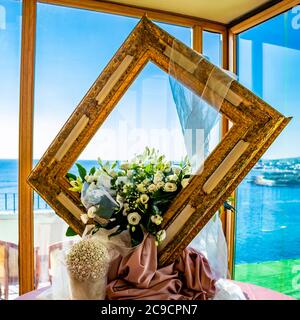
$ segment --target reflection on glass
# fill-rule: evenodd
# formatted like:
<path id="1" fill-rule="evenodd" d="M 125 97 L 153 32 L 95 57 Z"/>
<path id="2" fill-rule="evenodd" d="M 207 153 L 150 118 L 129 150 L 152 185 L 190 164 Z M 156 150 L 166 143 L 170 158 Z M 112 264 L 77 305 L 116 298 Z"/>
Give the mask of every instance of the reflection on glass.
<path id="1" fill-rule="evenodd" d="M 238 205 L 236 234 L 235 279 L 252 282 L 300 298 L 300 172 L 300 147 L 298 139 L 300 131 L 299 93 L 300 83 L 299 73 L 300 61 L 300 29 L 294 28 L 293 22 L 295 15 L 291 10 L 251 29 L 239 35 L 238 40 L 238 73 L 240 81 L 284 114 L 294 116 L 292 121 L 251 172 L 238 189 Z"/>
<path id="2" fill-rule="evenodd" d="M 219 67 L 222 67 L 222 35 L 218 33 L 203 31 L 203 54 L 208 60 L 214 64 Z M 220 121 L 221 117 L 219 117 L 219 118 L 215 125 L 210 134 L 209 141 L 209 150 L 210 152 L 216 147 L 220 140 Z"/>
<path id="3" fill-rule="evenodd" d="M 18 294 L 18 188 L 18 133 L 19 101 L 19 83 L 20 55 L 21 17 L 21 2 L 6 0 L 0 0 L 0 115 L 0 134 L 2 138 L 0 140 L 0 299 L 14 299 Z"/>
<path id="4" fill-rule="evenodd" d="M 35 118 L 34 159 L 40 158 L 89 88 L 137 23 L 138 19 L 96 12 L 43 4 L 38 4 L 37 9 L 36 76 L 35 87 Z M 138 146 L 146 146 L 140 140 L 139 144 L 132 142 L 128 147 L 129 155 L 116 148 L 111 135 L 109 146 L 105 134 L 110 131 L 115 138 L 115 142 L 122 138 L 127 137 L 122 131 L 121 136 L 117 136 L 123 128 L 119 126 L 125 123 L 135 129 L 147 128 L 147 119 L 156 116 L 155 123 L 161 128 L 167 123 L 168 127 L 176 126 L 176 118 L 167 118 L 169 111 L 161 109 L 161 103 L 165 106 L 173 101 L 165 89 L 168 82 L 167 76 L 163 75 L 162 71 L 153 65 L 148 64 L 126 94 L 101 129 L 84 151 L 79 160 L 87 167 L 94 160 L 100 156 L 107 160 L 127 158 L 138 150 Z M 35 197 L 35 244 L 40 247 L 41 267 L 39 286 L 47 285 L 51 279 L 51 267 L 55 261 L 55 253 L 71 239 L 65 237 L 66 225 L 41 199 Z M 191 29 L 172 25 L 157 23 L 189 46 L 191 41 Z M 176 147 L 169 150 L 177 151 Z"/>
<path id="5" fill-rule="evenodd" d="M 203 31 L 203 52 L 204 56 L 208 58 L 212 63 L 220 67 L 221 67 L 222 63 L 222 35 L 218 33 Z"/>

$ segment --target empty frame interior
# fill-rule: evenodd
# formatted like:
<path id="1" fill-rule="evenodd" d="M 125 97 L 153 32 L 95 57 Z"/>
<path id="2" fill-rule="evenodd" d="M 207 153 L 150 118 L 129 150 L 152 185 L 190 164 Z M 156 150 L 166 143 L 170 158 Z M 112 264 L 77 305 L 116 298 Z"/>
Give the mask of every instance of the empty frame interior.
<path id="1" fill-rule="evenodd" d="M 79 218 L 82 210 L 80 198 L 70 190 L 66 174 L 86 146 L 147 62 L 151 61 L 167 73 L 174 77 L 186 87 L 212 105 L 218 104 L 221 113 L 233 122 L 233 126 L 216 148 L 205 161 L 202 170 L 197 173 L 186 188 L 180 192 L 164 216 L 163 225 L 167 232 L 167 238 L 159 248 L 159 261 L 160 265 L 172 262 L 198 233 L 238 185 L 285 126 L 290 121 L 233 79 L 227 79 L 228 75 L 191 49 L 180 42 L 146 18 L 143 17 L 94 83 L 68 120 L 28 178 L 30 184 L 77 233 L 82 234 L 85 227 Z M 230 80 L 230 88 L 225 86 L 222 79 Z"/>

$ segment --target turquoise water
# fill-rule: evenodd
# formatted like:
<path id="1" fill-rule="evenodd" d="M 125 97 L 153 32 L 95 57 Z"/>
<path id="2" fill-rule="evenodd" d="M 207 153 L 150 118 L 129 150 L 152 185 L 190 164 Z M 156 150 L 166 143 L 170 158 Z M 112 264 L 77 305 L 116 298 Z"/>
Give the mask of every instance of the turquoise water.
<path id="1" fill-rule="evenodd" d="M 238 189 L 238 197 L 236 238 L 235 259 L 236 263 L 247 263 L 286 259 L 300 258 L 300 187 L 278 187 L 259 186 L 251 183 L 252 176 L 261 173 L 253 170 L 240 185 Z"/>
<path id="2" fill-rule="evenodd" d="M 275 187 L 259 186 L 251 183 L 252 177 L 260 172 L 253 170 L 241 184 L 238 190 L 237 224 L 236 233 L 236 246 L 235 255 L 236 263 L 243 263 L 260 262 L 274 260 L 300 258 L 300 187 Z M 17 160 L 0 160 L 0 211 L 4 209 L 4 201 L 3 194 L 8 193 L 10 194 L 17 193 Z M 79 162 L 88 169 L 97 164 L 96 161 L 83 160 Z M 45 204 L 40 200 L 39 206 L 43 208 Z M 35 208 L 37 205 L 37 198 L 35 198 Z M 74 166 L 71 171 L 76 172 Z"/>

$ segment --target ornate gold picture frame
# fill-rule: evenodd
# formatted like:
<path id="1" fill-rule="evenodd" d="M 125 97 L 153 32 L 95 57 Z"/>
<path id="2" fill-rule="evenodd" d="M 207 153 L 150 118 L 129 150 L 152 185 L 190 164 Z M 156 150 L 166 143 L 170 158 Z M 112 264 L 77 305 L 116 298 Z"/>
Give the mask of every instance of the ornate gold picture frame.
<path id="1" fill-rule="evenodd" d="M 212 104 L 209 93 L 203 96 L 204 89 L 214 91 L 214 97 L 222 90 L 222 84 L 207 86 L 213 68 L 219 74 L 225 73 L 205 59 L 199 60 L 199 54 L 180 42 L 146 18 L 143 17 L 94 83 L 70 117 L 28 178 L 29 183 L 77 233 L 82 234 L 85 226 L 80 219 L 80 214 L 84 213 L 78 194 L 71 191 L 66 175 L 78 157 L 147 62 L 151 61 L 182 83 L 186 87 Z M 167 232 L 167 239 L 159 246 L 159 264 L 163 265 L 174 261 L 183 249 L 187 246 L 235 189 L 290 120 L 281 114 L 236 81 L 233 81 L 220 106 L 220 112 L 229 119 L 233 124 L 230 130 L 205 161 L 202 170 L 192 178 L 188 186 L 182 190 L 164 216 L 163 225 Z"/>

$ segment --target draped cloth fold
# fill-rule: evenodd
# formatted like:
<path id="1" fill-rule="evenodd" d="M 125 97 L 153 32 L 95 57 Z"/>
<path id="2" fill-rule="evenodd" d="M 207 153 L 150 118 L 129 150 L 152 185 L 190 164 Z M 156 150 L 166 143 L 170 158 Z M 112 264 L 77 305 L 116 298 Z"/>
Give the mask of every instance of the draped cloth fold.
<path id="1" fill-rule="evenodd" d="M 131 253 L 124 257 L 118 256 L 112 263 L 108 274 L 107 299 L 112 300 L 125 300 L 129 299 L 144 300 L 191 300 L 195 299 L 200 300 L 205 300 L 213 298 L 215 293 L 215 285 L 216 279 L 213 278 L 212 273 L 207 260 L 202 254 L 191 248 L 186 248 L 177 261 L 167 266 L 160 268 L 157 267 L 157 248 L 152 237 L 148 235 L 141 244 Z"/>

